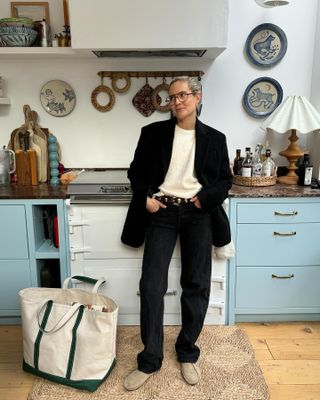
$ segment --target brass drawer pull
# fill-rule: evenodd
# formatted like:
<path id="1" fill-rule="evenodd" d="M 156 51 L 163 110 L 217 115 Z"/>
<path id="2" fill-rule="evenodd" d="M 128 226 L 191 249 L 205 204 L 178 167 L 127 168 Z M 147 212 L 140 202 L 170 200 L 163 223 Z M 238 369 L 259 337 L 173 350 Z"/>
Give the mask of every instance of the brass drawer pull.
<path id="1" fill-rule="evenodd" d="M 286 212 L 281 212 L 275 211 L 274 214 L 276 216 L 293 216 L 298 215 L 298 211 Z"/>
<path id="2" fill-rule="evenodd" d="M 165 292 L 165 296 L 176 296 L 177 294 L 177 290 L 175 289 L 168 289 L 166 293 Z M 136 294 L 139 296 L 140 296 L 140 291 L 138 290 Z"/>
<path id="3" fill-rule="evenodd" d="M 274 236 L 295 236 L 296 234 L 296 232 L 273 232 Z"/>
<path id="4" fill-rule="evenodd" d="M 290 279 L 294 278 L 294 274 L 292 273 L 288 275 L 280 275 L 272 274 L 272 278 L 281 279 Z"/>

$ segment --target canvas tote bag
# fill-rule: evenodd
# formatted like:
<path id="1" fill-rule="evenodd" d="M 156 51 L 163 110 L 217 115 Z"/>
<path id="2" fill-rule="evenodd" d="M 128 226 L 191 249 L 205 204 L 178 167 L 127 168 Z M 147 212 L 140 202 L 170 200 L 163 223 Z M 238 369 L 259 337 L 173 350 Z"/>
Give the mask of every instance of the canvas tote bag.
<path id="1" fill-rule="evenodd" d="M 61 289 L 49 288 L 26 288 L 19 292 L 21 310 L 23 341 L 23 370 L 59 383 L 81 389 L 93 391 L 105 380 L 115 365 L 116 359 L 116 334 L 118 311 L 118 306 L 113 300 L 97 292 L 100 285 L 104 283 L 104 279 L 95 280 L 87 277 L 76 276 L 72 278 L 95 285 L 91 292 L 78 288 L 67 288 L 71 278 L 66 279 Z"/>

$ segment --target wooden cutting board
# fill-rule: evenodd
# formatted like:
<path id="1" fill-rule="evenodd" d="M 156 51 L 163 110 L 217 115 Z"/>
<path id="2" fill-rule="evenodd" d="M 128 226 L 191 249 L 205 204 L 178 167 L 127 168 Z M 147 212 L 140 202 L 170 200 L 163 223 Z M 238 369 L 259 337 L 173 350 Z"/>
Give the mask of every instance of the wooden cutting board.
<path id="1" fill-rule="evenodd" d="M 28 152 L 25 152 L 21 150 L 17 150 L 15 151 L 16 163 L 17 183 L 23 185 L 31 185 L 31 175 L 29 159 Z"/>
<path id="2" fill-rule="evenodd" d="M 37 161 L 37 157 L 36 152 L 34 149 L 30 149 L 27 151 L 28 157 L 28 161 L 30 170 L 31 184 L 32 185 L 34 186 L 39 184 L 38 174 Z"/>

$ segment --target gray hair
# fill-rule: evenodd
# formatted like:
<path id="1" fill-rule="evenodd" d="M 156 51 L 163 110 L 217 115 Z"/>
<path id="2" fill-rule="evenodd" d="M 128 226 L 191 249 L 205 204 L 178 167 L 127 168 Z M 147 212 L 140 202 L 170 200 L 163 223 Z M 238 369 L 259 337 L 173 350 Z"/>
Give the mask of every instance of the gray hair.
<path id="1" fill-rule="evenodd" d="M 202 91 L 201 84 L 197 77 L 179 76 L 181 77 L 177 77 L 172 80 L 169 85 L 169 89 L 175 82 L 184 81 L 182 82 L 187 82 L 191 92 L 194 94 L 199 93 L 201 94 Z"/>

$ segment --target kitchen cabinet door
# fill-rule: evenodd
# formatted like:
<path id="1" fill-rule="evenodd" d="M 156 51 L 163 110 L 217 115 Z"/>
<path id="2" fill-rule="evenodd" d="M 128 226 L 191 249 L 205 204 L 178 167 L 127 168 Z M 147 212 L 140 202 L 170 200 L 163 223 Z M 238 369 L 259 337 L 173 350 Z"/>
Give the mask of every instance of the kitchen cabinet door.
<path id="1" fill-rule="evenodd" d="M 31 286 L 31 277 L 29 264 L 29 260 L 0 260 L 0 287 L 1 299 L 0 308 L 1 316 L 16 316 L 20 315 L 20 309 L 18 293 L 21 289 Z"/>
<path id="2" fill-rule="evenodd" d="M 24 205 L 0 205 L 0 259 L 26 259 L 29 257 L 28 250 L 28 246 L 26 222 L 25 208 Z"/>

